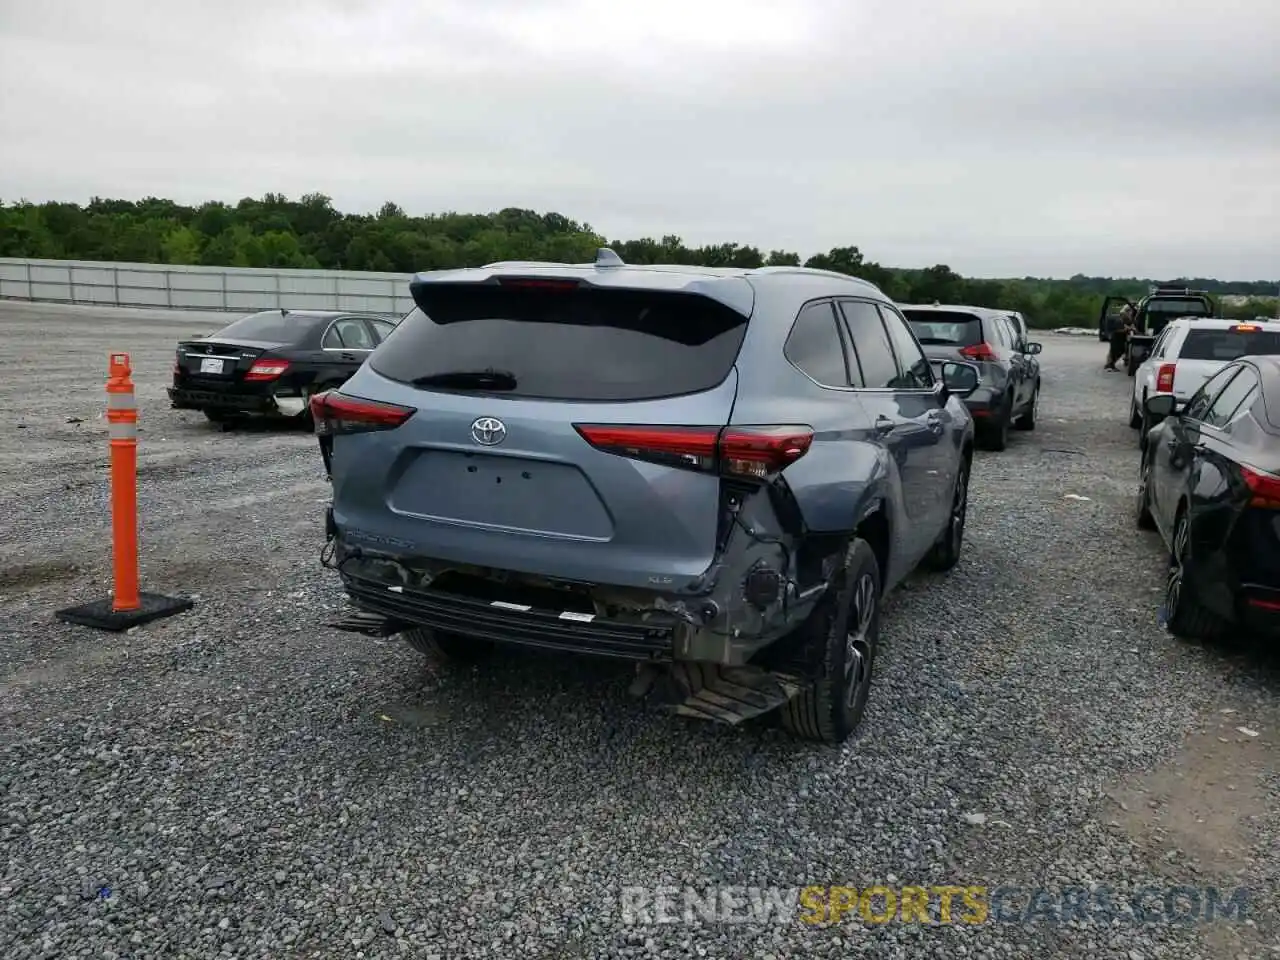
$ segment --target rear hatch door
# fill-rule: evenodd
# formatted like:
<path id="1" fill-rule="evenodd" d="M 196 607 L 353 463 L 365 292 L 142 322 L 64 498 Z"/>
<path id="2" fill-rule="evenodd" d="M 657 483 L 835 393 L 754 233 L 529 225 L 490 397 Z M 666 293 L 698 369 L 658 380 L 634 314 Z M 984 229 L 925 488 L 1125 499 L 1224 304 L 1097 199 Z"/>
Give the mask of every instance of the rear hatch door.
<path id="1" fill-rule="evenodd" d="M 1174 394 L 1181 402 L 1189 399 L 1201 385 L 1229 362 L 1247 355 L 1280 355 L 1280 330 L 1259 324 L 1241 323 L 1228 328 L 1208 329 L 1195 325 L 1191 325 L 1177 357 L 1175 367 Z"/>
<path id="2" fill-rule="evenodd" d="M 531 278 L 523 281 L 413 284 L 418 309 L 406 318 L 343 389 L 343 393 L 413 407 L 417 412 L 395 430 L 333 437 L 334 518 L 352 537 L 392 538 L 400 552 L 570 580 L 675 590 L 706 570 L 715 556 L 721 489 L 712 461 L 701 462 L 697 446 L 729 422 L 737 391 L 736 361 L 753 301 L 751 287 L 739 278 L 711 281 L 726 298 L 680 289 L 630 288 Z M 610 426 L 647 427 L 620 440 L 600 435 Z"/>
<path id="3" fill-rule="evenodd" d="M 980 318 L 968 312 L 936 310 L 914 310 L 906 307 L 902 312 L 908 320 L 927 357 L 933 359 L 973 362 L 961 352 L 965 348 L 983 343 L 983 332 Z"/>

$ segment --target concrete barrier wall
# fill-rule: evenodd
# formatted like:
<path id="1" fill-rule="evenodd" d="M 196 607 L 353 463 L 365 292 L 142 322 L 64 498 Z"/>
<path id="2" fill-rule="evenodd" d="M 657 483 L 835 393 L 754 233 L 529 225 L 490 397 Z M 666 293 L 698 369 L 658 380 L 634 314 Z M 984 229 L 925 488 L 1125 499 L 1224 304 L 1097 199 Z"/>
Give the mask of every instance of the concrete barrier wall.
<path id="1" fill-rule="evenodd" d="M 246 312 L 277 308 L 343 310 L 404 314 L 414 307 L 407 289 L 411 274 L 310 270 L 287 270 L 28 259 L 0 258 L 0 298 L 97 305 Z"/>

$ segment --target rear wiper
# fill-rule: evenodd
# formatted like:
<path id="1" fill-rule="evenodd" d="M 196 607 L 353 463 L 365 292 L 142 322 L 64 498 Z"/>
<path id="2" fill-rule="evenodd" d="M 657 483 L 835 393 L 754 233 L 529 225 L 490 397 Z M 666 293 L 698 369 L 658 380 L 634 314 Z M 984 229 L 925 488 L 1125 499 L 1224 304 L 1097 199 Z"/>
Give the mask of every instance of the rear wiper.
<path id="1" fill-rule="evenodd" d="M 512 372 L 488 369 L 486 370 L 462 370 L 437 373 L 416 378 L 410 382 L 415 386 L 435 386 L 447 389 L 477 389 L 497 391 L 509 391 L 517 388 L 517 380 Z"/>
<path id="2" fill-rule="evenodd" d="M 955 341 L 942 338 L 918 337 L 919 342 L 923 345 L 950 345 L 955 344 Z"/>

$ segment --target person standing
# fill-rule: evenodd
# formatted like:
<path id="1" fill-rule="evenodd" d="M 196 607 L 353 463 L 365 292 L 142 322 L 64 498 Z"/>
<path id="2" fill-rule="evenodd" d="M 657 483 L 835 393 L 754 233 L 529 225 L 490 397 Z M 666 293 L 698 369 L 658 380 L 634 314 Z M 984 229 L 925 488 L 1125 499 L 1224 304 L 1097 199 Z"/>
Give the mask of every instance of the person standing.
<path id="1" fill-rule="evenodd" d="M 1116 363 L 1124 353 L 1130 335 L 1134 328 L 1134 312 L 1131 305 L 1125 304 L 1120 313 L 1113 321 L 1110 336 L 1110 342 L 1104 370 L 1109 371 L 1117 371 Z"/>

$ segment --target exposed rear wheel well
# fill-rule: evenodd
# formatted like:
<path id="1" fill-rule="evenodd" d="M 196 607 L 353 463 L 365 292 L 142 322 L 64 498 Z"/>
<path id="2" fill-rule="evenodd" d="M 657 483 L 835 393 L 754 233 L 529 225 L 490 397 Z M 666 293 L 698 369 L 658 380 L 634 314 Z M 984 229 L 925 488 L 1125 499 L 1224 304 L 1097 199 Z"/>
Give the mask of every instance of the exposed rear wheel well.
<path id="1" fill-rule="evenodd" d="M 880 572 L 880 579 L 882 584 L 887 581 L 889 561 L 890 533 L 888 521 L 882 508 L 878 508 L 863 519 L 856 529 L 856 535 L 867 542 L 871 547 L 876 557 Z"/>

